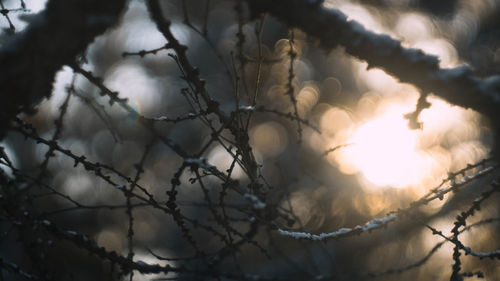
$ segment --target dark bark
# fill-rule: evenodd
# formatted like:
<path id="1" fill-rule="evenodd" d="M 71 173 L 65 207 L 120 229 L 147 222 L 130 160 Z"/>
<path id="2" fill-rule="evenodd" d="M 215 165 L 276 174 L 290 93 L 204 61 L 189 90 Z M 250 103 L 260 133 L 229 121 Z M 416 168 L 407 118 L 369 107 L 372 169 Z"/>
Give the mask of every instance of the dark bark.
<path id="1" fill-rule="evenodd" d="M 78 55 L 83 53 L 96 37 L 112 26 L 117 23 L 124 8 L 126 0 L 111 0 L 107 1 L 91 0 L 49 0 L 45 10 L 36 16 L 24 31 L 14 36 L 0 48 L 0 93 L 2 102 L 0 104 L 0 139 L 4 135 L 8 122 L 21 111 L 28 112 L 32 111 L 34 106 L 44 98 L 50 96 L 55 75 L 64 65 L 72 63 Z"/>
<path id="2" fill-rule="evenodd" d="M 486 79 L 480 79 L 474 76 L 471 67 L 462 66 L 451 69 L 440 68 L 438 58 L 431 55 L 424 54 L 421 50 L 403 47 L 400 42 L 386 35 L 373 33 L 354 21 L 348 20 L 346 16 L 338 10 L 325 8 L 317 4 L 310 4 L 312 1 L 294 0 L 278 0 L 274 1 L 256 0 L 249 2 L 254 12 L 267 12 L 289 25 L 300 29 L 310 36 L 319 39 L 321 45 L 328 49 L 340 46 L 344 47 L 347 53 L 368 63 L 369 68 L 376 67 L 381 69 L 403 82 L 412 84 L 421 89 L 423 93 L 432 93 L 444 99 L 453 104 L 466 108 L 471 108 L 489 117 L 494 121 L 499 117 L 498 107 L 500 103 L 500 75 Z"/>
<path id="3" fill-rule="evenodd" d="M 328 9 L 319 4 L 320 1 L 289 0 L 253 0 L 248 2 L 254 15 L 262 13 L 268 13 L 282 21 L 289 26 L 299 28 L 308 35 L 319 40 L 320 44 L 328 50 L 340 46 L 345 48 L 346 53 L 367 62 L 369 68 L 377 67 L 396 78 L 401 82 L 411 84 L 419 88 L 424 95 L 431 93 L 440 97 L 452 104 L 466 108 L 470 108 L 489 118 L 498 136 L 500 116 L 500 76 L 496 75 L 485 79 L 481 79 L 473 75 L 473 69 L 467 66 L 462 66 L 450 69 L 441 68 L 437 57 L 425 54 L 421 50 L 403 47 L 400 42 L 386 35 L 374 33 L 366 29 L 360 24 L 347 18 L 343 13 L 335 9 Z M 497 141 L 496 150 L 499 146 Z"/>

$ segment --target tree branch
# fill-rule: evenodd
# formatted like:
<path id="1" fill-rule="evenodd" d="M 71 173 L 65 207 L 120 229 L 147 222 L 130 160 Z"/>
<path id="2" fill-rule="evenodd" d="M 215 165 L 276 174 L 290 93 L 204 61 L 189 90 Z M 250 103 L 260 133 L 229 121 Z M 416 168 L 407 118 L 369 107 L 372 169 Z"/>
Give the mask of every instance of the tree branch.
<path id="1" fill-rule="evenodd" d="M 485 79 L 476 78 L 473 74 L 473 69 L 467 65 L 449 69 L 440 68 L 437 56 L 428 55 L 417 49 L 403 47 L 400 42 L 384 34 L 377 34 L 368 30 L 356 21 L 350 20 L 339 10 L 326 8 L 314 1 L 296 0 L 253 0 L 248 2 L 254 16 L 266 12 L 281 20 L 290 27 L 295 27 L 300 29 L 310 36 L 317 38 L 322 46 L 329 49 L 342 45 L 347 53 L 368 63 L 368 68 L 378 67 L 396 78 L 401 82 L 409 83 L 419 88 L 423 94 L 432 93 L 455 105 L 476 110 L 490 119 L 493 123 L 497 123 L 500 119 L 500 113 L 498 109 L 500 105 L 500 76 L 496 75 Z M 495 124 L 498 133 L 500 126 Z"/>
<path id="2" fill-rule="evenodd" d="M 46 9 L 35 17 L 24 31 L 14 36 L 0 48 L 0 97 L 2 101 L 0 105 L 0 139 L 4 135 L 8 123 L 16 115 L 22 111 L 27 112 L 32 112 L 34 106 L 44 98 L 50 96 L 55 75 L 58 70 L 64 65 L 71 63 L 77 55 L 82 54 L 96 36 L 100 35 L 108 28 L 117 22 L 125 5 L 126 0 L 111 0 L 107 1 L 91 0 L 50 0 L 46 5 Z"/>

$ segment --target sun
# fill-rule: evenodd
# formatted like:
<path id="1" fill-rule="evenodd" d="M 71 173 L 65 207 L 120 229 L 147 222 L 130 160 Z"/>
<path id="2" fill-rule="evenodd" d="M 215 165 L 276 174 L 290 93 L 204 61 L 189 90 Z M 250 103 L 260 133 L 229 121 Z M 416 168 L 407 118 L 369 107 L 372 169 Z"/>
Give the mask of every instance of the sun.
<path id="1" fill-rule="evenodd" d="M 421 159 L 417 148 L 418 130 L 410 130 L 407 125 L 407 120 L 403 118 L 403 114 L 396 110 L 391 110 L 382 115 L 359 126 L 354 133 L 350 142 L 352 145 L 345 149 L 345 155 L 346 157 L 368 181 L 378 186 L 405 187 L 418 184 L 422 176 L 420 167 Z"/>

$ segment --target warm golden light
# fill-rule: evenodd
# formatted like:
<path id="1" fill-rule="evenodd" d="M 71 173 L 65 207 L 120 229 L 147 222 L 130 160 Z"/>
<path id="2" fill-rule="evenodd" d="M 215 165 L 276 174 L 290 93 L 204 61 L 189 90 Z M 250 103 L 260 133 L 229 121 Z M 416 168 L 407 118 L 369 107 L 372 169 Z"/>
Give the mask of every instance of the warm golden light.
<path id="1" fill-rule="evenodd" d="M 353 145 L 346 149 L 346 155 L 363 175 L 367 180 L 376 185 L 383 186 L 403 187 L 415 184 L 419 181 L 419 163 L 421 162 L 416 148 L 418 131 L 408 129 L 407 122 L 400 113 L 392 111 L 385 114 L 358 127 L 352 139 Z"/>
<path id="2" fill-rule="evenodd" d="M 486 157 L 491 149 L 483 141 L 491 135 L 488 128 L 481 124 L 480 115 L 472 110 L 453 106 L 442 100 L 431 95 L 426 100 L 433 105 L 419 113 L 419 120 L 424 126 L 419 130 L 411 130 L 407 127 L 408 121 L 403 116 L 408 113 L 413 112 L 420 94 L 419 90 L 408 84 L 401 83 L 381 69 L 369 68 L 367 63 L 355 59 L 350 61 L 352 68 L 352 75 L 360 89 L 367 89 L 354 107 L 339 106 L 334 103 L 327 106 L 323 105 L 319 122 L 322 135 L 311 133 L 310 144 L 320 153 L 330 151 L 326 156 L 327 161 L 341 172 L 348 175 L 358 175 L 360 183 L 367 193 L 402 192 L 417 197 L 424 195 L 429 189 L 442 181 L 451 172 L 457 171 Z M 475 23 L 488 9 L 484 1 L 463 1 L 464 4 L 453 18 L 443 22 L 418 12 L 412 11 L 395 13 L 390 16 L 395 20 L 393 25 L 385 24 L 388 13 L 381 14 L 376 10 L 362 5 L 341 0 L 326 0 L 323 5 L 327 8 L 339 9 L 350 19 L 356 20 L 369 30 L 387 34 L 401 41 L 403 46 L 420 49 L 429 54 L 437 56 L 441 67 L 455 67 L 461 63 L 451 39 L 473 36 Z M 363 206 L 364 211 L 376 213 L 389 205 L 389 203 L 370 198 L 381 203 L 380 207 L 372 201 L 369 205 L 378 207 L 369 210 Z M 324 88 L 320 88 L 321 101 L 329 101 L 329 92 Z M 365 204 L 367 199 L 363 197 L 359 205 Z M 450 34 L 443 36 L 443 30 L 449 30 Z M 438 27 L 444 23 L 445 29 Z"/>
<path id="3" fill-rule="evenodd" d="M 490 150 L 479 141 L 482 136 L 479 124 L 479 115 L 475 112 L 454 106 L 434 97 L 429 97 L 428 101 L 432 104 L 430 108 L 423 110 L 419 116 L 419 120 L 423 125 L 422 129 L 416 130 L 409 129 L 407 120 L 404 115 L 414 110 L 414 102 L 410 99 L 401 99 L 385 97 L 376 98 L 367 92 L 355 111 L 350 112 L 337 108 L 330 108 L 323 113 L 321 120 L 322 139 L 310 138 L 321 152 L 334 147 L 342 147 L 327 154 L 327 160 L 345 174 L 358 174 L 362 188 L 373 191 L 383 188 L 404 188 L 420 197 L 431 187 L 442 181 L 449 172 L 460 170 L 469 163 L 474 163 L 487 156 Z"/>

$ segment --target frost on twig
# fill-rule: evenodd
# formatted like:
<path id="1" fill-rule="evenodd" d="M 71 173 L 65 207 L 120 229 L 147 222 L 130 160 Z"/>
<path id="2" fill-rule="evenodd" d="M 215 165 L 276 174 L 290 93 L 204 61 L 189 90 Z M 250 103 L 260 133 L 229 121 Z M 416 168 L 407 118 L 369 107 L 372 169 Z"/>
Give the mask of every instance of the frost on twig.
<path id="1" fill-rule="evenodd" d="M 253 208 L 258 210 L 263 209 L 266 207 L 266 204 L 263 202 L 255 195 L 247 193 L 245 193 L 244 196 L 244 198 L 252 202 L 252 204 Z"/>
<path id="2" fill-rule="evenodd" d="M 188 158 L 184 160 L 185 163 L 192 166 L 197 166 L 203 169 L 207 170 L 212 168 L 213 166 L 207 163 L 206 159 L 202 158 Z"/>
<path id="3" fill-rule="evenodd" d="M 497 166 L 484 167 L 473 175 L 466 176 L 464 175 L 463 179 L 456 179 L 456 175 L 463 174 L 471 169 L 485 165 L 491 159 L 486 159 L 474 165 L 470 165 L 454 174 L 451 175 L 438 186 L 434 188 L 420 199 L 410 204 L 408 208 L 390 212 L 386 217 L 373 219 L 367 222 L 362 226 L 358 225 L 353 228 L 341 228 L 336 231 L 327 233 L 315 234 L 304 232 L 297 232 L 278 229 L 278 232 L 282 235 L 292 237 L 297 239 L 318 240 L 336 239 L 350 236 L 381 228 L 385 226 L 396 219 L 398 215 L 403 215 L 416 208 L 424 205 L 436 199 L 441 199 L 446 194 L 452 191 L 456 191 L 461 187 L 472 181 L 484 176 L 494 171 Z M 449 187 L 444 187 L 445 183 L 449 183 Z"/>
<path id="4" fill-rule="evenodd" d="M 278 229 L 278 232 L 282 235 L 292 237 L 296 239 L 318 240 L 320 241 L 330 239 L 334 239 L 359 234 L 383 227 L 397 218 L 395 215 L 389 215 L 383 218 L 376 218 L 367 222 L 366 224 L 362 226 L 358 225 L 353 228 L 341 228 L 334 232 L 325 233 L 317 234 L 313 234 L 305 232 L 299 232 L 289 231 Z"/>
<path id="5" fill-rule="evenodd" d="M 252 106 L 246 105 L 241 105 L 239 108 L 240 111 L 247 112 L 252 112 L 256 110 L 256 108 Z"/>

